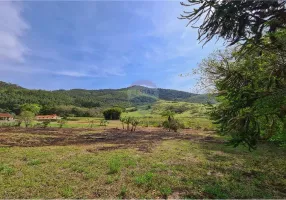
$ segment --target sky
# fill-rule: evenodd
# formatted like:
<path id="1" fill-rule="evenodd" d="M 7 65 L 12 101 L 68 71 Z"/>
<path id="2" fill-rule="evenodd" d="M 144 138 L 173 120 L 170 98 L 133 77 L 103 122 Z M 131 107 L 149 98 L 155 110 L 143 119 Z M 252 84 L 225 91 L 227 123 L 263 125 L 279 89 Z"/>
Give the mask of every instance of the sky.
<path id="1" fill-rule="evenodd" d="M 197 67 L 201 60 L 222 45 L 213 41 L 204 46 L 197 41 L 197 30 L 190 27 L 186 27 L 187 21 L 178 19 L 183 10 L 190 9 L 180 5 L 179 1 L 137 1 L 24 1 L 18 2 L 0 1 L 0 81 L 14 83 L 26 88 L 51 90 L 79 88 L 90 89 L 123 88 L 138 83 L 151 83 L 157 87 L 186 91 L 190 92 L 194 91 L 197 77 L 193 76 L 180 76 L 180 74 L 187 74 Z"/>

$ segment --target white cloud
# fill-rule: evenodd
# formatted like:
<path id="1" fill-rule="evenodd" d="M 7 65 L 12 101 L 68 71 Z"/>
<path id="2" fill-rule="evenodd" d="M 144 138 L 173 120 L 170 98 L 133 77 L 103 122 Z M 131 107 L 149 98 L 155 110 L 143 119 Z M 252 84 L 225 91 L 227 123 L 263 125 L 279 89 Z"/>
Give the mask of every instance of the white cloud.
<path id="1" fill-rule="evenodd" d="M 21 41 L 21 38 L 25 32 L 29 27 L 27 23 L 24 20 L 21 15 L 21 9 L 20 5 L 10 1 L 1 1 L 0 4 L 0 61 L 24 62 L 24 56 L 28 49 Z"/>
<path id="2" fill-rule="evenodd" d="M 61 71 L 59 72 L 55 72 L 55 74 L 60 75 L 75 77 L 86 77 L 93 76 L 85 73 L 84 73 L 76 71 Z"/>
<path id="3" fill-rule="evenodd" d="M 120 69 L 122 68 L 115 67 L 99 68 L 95 66 L 93 67 L 85 67 L 84 69 L 81 67 L 82 70 L 72 70 L 54 71 L 55 72 L 50 71 L 50 73 L 67 76 L 76 77 L 98 77 L 117 76 L 123 76 L 126 74 Z"/>

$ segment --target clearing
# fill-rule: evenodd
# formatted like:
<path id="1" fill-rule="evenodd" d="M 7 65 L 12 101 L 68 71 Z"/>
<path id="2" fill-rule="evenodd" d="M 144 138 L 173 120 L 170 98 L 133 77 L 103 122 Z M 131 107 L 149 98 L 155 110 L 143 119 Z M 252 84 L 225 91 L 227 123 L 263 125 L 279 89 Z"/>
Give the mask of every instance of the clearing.
<path id="1" fill-rule="evenodd" d="M 0 128 L 0 198 L 135 198 L 286 198 L 286 151 L 270 144 L 261 144 L 256 151 L 250 152 L 244 147 L 233 148 L 225 145 L 224 138 L 209 131 L 195 130 L 190 129 L 182 130 L 177 133 L 167 131 L 160 128 L 140 128 L 135 132 L 128 132 L 122 129 L 112 128 L 105 129 L 101 127 L 96 129 L 84 128 Z"/>

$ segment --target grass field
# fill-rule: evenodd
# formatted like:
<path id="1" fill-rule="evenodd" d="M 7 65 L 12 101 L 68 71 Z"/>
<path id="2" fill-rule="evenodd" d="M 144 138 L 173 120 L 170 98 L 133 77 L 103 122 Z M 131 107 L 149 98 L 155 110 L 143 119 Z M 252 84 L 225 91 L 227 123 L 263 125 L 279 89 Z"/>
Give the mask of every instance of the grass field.
<path id="1" fill-rule="evenodd" d="M 162 126 L 162 124 L 167 118 L 162 116 L 163 111 L 170 110 L 175 113 L 174 117 L 180 121 L 184 126 L 185 128 L 198 129 L 213 130 L 214 126 L 208 118 L 207 113 L 207 106 L 200 104 L 194 103 L 180 102 L 164 101 L 160 100 L 155 103 L 151 106 L 146 105 L 128 108 L 123 112 L 121 116 L 126 117 L 126 116 L 138 118 L 141 126 L 160 127 Z M 104 117 L 68 117 L 66 122 L 63 126 L 63 128 L 100 128 L 100 122 Z M 117 128 L 121 127 L 121 122 L 114 120 L 109 120 L 107 124 L 108 128 Z M 60 127 L 60 124 L 53 120 L 47 127 Z M 42 121 L 33 121 L 32 126 L 37 127 L 43 126 Z M 8 122 L 0 122 L 0 128 Z M 24 122 L 20 125 L 24 128 Z M 10 123 L 13 124 L 13 122 Z"/>
<path id="2" fill-rule="evenodd" d="M 224 138 L 208 131 L 196 130 L 182 130 L 178 133 L 164 131 L 160 128 L 141 128 L 137 131 L 132 133 L 110 127 L 106 130 L 102 127 L 93 129 L 80 128 L 76 129 L 62 128 L 64 129 L 54 128 L 41 129 L 31 128 L 0 128 L 0 198 L 135 198 L 282 198 L 286 198 L 286 151 L 275 146 L 263 144 L 253 153 L 242 147 L 236 148 L 225 146 Z"/>
<path id="3" fill-rule="evenodd" d="M 160 100 L 153 104 L 149 110 L 147 106 L 138 106 L 136 111 L 129 112 L 127 111 L 135 108 L 135 107 L 130 108 L 125 110 L 128 110 L 121 115 L 126 116 L 135 117 L 141 120 L 141 125 L 148 125 L 157 127 L 161 125 L 164 120 L 166 120 L 166 117 L 162 117 L 162 113 L 167 110 L 171 110 L 175 113 L 174 117 L 180 121 L 184 126 L 185 128 L 213 130 L 214 126 L 208 118 L 207 111 L 207 106 L 202 104 L 181 102 L 165 101 Z"/>

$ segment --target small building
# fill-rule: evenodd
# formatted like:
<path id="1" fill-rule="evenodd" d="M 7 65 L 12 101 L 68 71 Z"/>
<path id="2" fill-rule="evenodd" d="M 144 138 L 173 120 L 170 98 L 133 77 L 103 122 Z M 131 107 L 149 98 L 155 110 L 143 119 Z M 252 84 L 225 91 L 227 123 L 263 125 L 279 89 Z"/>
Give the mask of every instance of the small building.
<path id="1" fill-rule="evenodd" d="M 61 117 L 60 117 L 55 114 L 51 115 L 38 115 L 35 117 L 37 121 L 38 120 L 54 120 L 61 119 Z"/>
<path id="2" fill-rule="evenodd" d="M 10 121 L 13 120 L 13 116 L 11 114 L 7 113 L 0 113 L 0 120 L 6 120 Z"/>

